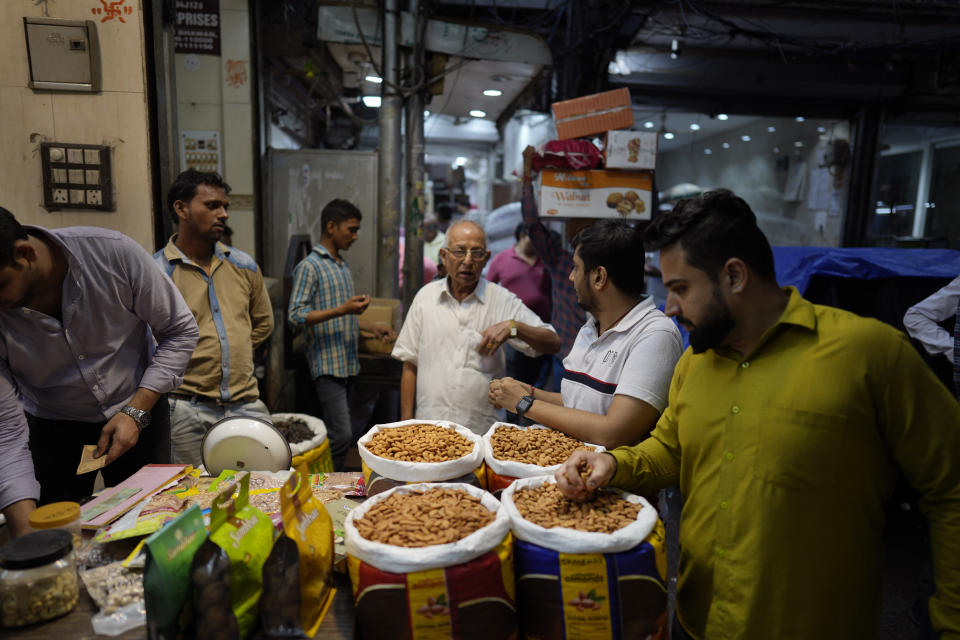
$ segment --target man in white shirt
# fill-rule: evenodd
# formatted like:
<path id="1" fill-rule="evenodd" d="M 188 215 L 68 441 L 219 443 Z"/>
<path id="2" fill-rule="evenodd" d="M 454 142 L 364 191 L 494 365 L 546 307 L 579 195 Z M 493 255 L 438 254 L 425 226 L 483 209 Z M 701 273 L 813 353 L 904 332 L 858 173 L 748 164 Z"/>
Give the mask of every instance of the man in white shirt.
<path id="1" fill-rule="evenodd" d="M 530 356 L 557 352 L 561 343 L 552 326 L 543 321 L 516 296 L 504 288 L 480 278 L 480 274 L 489 256 L 483 229 L 471 221 L 460 221 L 449 227 L 446 236 L 446 244 L 439 256 L 446 269 L 447 278 L 426 284 L 416 295 L 392 352 L 393 357 L 403 362 L 401 382 L 401 419 L 451 420 L 481 434 L 499 419 L 497 412 L 486 400 L 490 381 L 505 374 L 505 360 L 501 345 L 507 342 L 516 349 Z"/>
<path id="2" fill-rule="evenodd" d="M 960 275 L 944 287 L 907 310 L 903 319 L 906 332 L 913 338 L 919 341 L 931 355 L 943 354 L 954 364 L 954 382 L 956 395 L 960 400 Z M 957 317 L 953 335 L 938 324 L 952 317 Z"/>
<path id="3" fill-rule="evenodd" d="M 674 368 L 682 352 L 681 336 L 674 323 L 655 307 L 652 298 L 644 292 L 644 253 L 641 233 L 623 220 L 601 220 L 581 232 L 574 240 L 573 270 L 570 275 L 579 305 L 587 311 L 587 318 L 563 364 L 565 369 L 560 393 L 548 392 L 510 378 L 495 380 L 490 384 L 489 399 L 492 404 L 512 410 L 516 407 L 526 418 L 583 440 L 610 448 L 635 444 L 649 433 L 667 404 L 667 397 Z"/>
<path id="4" fill-rule="evenodd" d="M 423 228 L 424 256 L 428 258 L 435 263 L 439 263 L 439 251 L 444 246 L 445 240 L 445 234 L 439 229 L 437 217 L 430 215 L 423 220 Z"/>

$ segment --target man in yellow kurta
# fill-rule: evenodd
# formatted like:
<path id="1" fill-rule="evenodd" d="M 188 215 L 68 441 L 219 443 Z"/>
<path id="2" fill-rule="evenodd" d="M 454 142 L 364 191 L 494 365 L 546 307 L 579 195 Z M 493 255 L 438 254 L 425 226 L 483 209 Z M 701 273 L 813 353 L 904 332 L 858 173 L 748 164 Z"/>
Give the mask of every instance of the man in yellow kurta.
<path id="1" fill-rule="evenodd" d="M 647 495 L 678 481 L 684 501 L 681 522 L 677 614 L 680 637 L 708 640 L 732 638 L 758 640 L 876 638 L 879 620 L 884 505 L 892 493 L 898 468 L 921 496 L 920 506 L 929 521 L 937 590 L 930 602 L 931 620 L 941 639 L 960 638 L 960 405 L 930 371 L 903 334 L 881 322 L 805 301 L 793 287 L 777 287 L 770 247 L 747 204 L 727 190 L 717 190 L 683 201 L 652 224 L 645 237 L 648 250 L 661 250 L 662 279 L 669 292 L 665 311 L 689 330 L 691 345 L 676 366 L 666 409 L 650 437 L 638 445 L 598 454 L 576 453 L 557 473 L 559 487 L 570 498 L 583 500 L 591 489 L 608 484 Z M 585 459 L 594 468 L 584 482 L 575 469 Z"/>

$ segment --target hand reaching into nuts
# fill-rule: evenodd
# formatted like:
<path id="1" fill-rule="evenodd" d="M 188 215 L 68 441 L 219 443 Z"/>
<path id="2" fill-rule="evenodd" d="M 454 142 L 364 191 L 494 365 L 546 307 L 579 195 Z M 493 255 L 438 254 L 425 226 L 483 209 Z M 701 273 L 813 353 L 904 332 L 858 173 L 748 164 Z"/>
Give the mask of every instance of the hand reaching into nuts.
<path id="1" fill-rule="evenodd" d="M 614 475 L 617 466 L 616 459 L 607 452 L 591 452 L 580 450 L 574 452 L 555 474 L 557 486 L 562 494 L 569 499 L 578 502 L 588 501 L 595 490 L 607 485 Z M 590 469 L 589 474 L 585 478 L 581 473 L 583 463 Z"/>

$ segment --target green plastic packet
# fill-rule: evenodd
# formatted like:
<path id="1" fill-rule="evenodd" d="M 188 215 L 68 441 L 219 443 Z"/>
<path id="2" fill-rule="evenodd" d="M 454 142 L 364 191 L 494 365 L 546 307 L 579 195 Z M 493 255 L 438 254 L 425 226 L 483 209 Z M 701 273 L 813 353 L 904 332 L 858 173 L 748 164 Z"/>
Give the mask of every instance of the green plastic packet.
<path id="1" fill-rule="evenodd" d="M 235 476 L 235 482 L 231 484 L 213 501 L 210 516 L 210 540 L 225 551 L 230 561 L 230 577 L 233 612 L 239 625 L 240 637 L 245 638 L 255 629 L 258 613 L 258 602 L 262 588 L 262 567 L 273 545 L 275 530 L 270 518 L 262 512 L 249 504 L 249 472 L 243 472 Z M 239 495 L 232 497 L 239 483 Z"/>
<path id="2" fill-rule="evenodd" d="M 148 637 L 152 640 L 175 640 L 190 636 L 193 617 L 191 599 L 189 595 L 191 562 L 196 551 L 207 538 L 207 533 L 200 508 L 194 504 L 175 520 L 145 540 L 146 560 L 144 575 L 144 586 Z"/>

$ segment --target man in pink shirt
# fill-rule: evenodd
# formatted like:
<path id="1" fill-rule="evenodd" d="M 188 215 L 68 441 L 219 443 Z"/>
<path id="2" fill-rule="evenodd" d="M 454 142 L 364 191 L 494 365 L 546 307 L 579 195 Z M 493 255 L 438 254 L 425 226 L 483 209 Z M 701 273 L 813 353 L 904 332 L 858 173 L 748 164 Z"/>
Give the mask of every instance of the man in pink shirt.
<path id="1" fill-rule="evenodd" d="M 527 233 L 525 223 L 520 222 L 515 230 L 516 245 L 499 253 L 491 260 L 486 276 L 487 280 L 501 285 L 516 295 L 545 322 L 550 322 L 552 305 L 551 280 L 549 272 L 538 256 Z M 505 345 L 507 375 L 532 385 L 539 386 L 546 382 L 551 360 L 550 355 L 531 358 Z"/>

